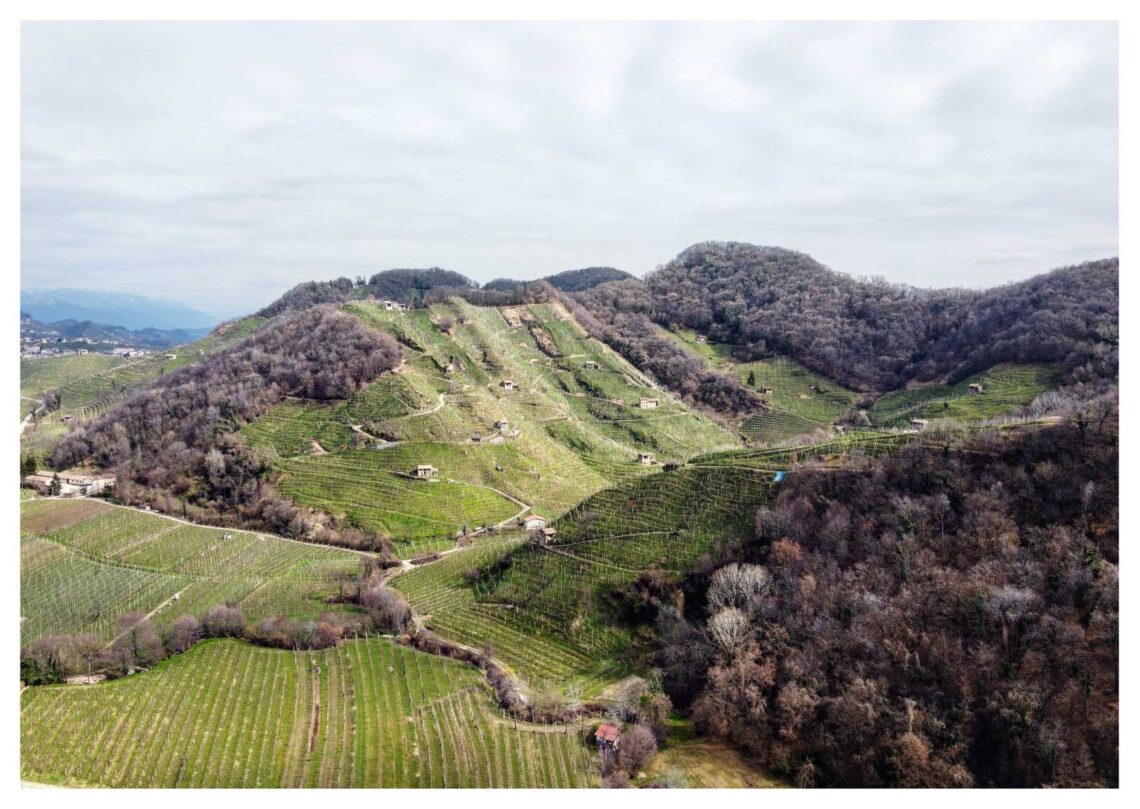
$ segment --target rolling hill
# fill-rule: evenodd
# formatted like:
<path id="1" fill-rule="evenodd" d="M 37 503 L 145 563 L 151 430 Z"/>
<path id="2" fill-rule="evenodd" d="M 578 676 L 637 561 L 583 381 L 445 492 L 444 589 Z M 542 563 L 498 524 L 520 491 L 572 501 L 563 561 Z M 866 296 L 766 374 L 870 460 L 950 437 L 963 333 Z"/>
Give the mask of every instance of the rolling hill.
<path id="1" fill-rule="evenodd" d="M 21 505 L 22 640 L 32 663 L 85 637 L 119 650 L 124 634 L 149 626 L 170 646 L 175 623 L 220 607 L 240 610 L 249 642 L 290 647 L 288 653 L 223 639 L 199 644 L 144 673 L 82 689 L 38 684 L 22 696 L 23 773 L 50 782 L 105 785 L 582 786 L 598 783 L 596 764 L 578 736 L 605 710 L 687 736 L 649 709 L 670 705 L 691 715 L 695 729 L 761 759 L 774 776 L 803 783 L 814 756 L 820 782 L 836 785 L 913 777 L 921 783 L 967 783 L 986 768 L 927 717 L 945 717 L 943 649 L 858 643 L 889 617 L 874 605 L 905 596 L 920 605 L 966 575 L 972 584 L 951 602 L 966 617 L 949 623 L 990 643 L 977 654 L 1013 658 L 1041 600 L 1090 621 L 1084 663 L 1105 671 L 1116 562 L 1112 471 L 1101 468 L 1114 440 L 1115 307 L 1104 261 L 989 293 L 924 293 L 840 279 L 806 257 L 736 245 L 696 247 L 646 281 L 572 276 L 565 288 L 481 289 L 444 270 L 409 271 L 299 286 L 262 312 L 164 356 L 123 363 L 87 355 L 23 365 L 22 394 L 31 400 L 58 389 L 62 401 L 24 437 L 25 453 L 42 446 L 56 466 L 114 470 L 116 504 L 29 496 Z M 870 693 L 883 706 L 892 698 L 836 663 L 859 656 L 912 687 L 917 744 L 934 744 L 928 770 L 899 773 L 879 761 L 901 762 L 899 722 L 884 722 L 865 746 L 875 765 L 840 767 L 827 746 Z M 737 594 L 727 642 L 711 584 L 724 569 L 751 569 L 756 591 Z M 780 345 L 764 336 L 781 322 L 786 287 L 804 313 L 798 338 Z M 1041 502 L 1019 537 L 1000 492 Z M 1003 735 L 996 690 L 984 706 L 955 702 Z M 407 610 L 396 624 L 363 596 L 372 586 Z M 1062 327 L 1043 314 L 1065 290 L 1087 296 L 1061 308 Z M 810 640 L 824 616 L 847 647 Z M 90 751 L 81 740 L 116 727 L 114 745 Z M 812 716 L 813 748 L 796 740 L 798 715 Z M 749 746 L 761 730 L 796 752 Z M 539 514 L 552 533 L 522 530 L 520 516 Z M 210 707 L 183 706 L 186 691 L 206 695 Z M 222 751 L 219 765 L 207 767 L 203 744 Z M 997 650 L 998 624 L 1019 639 Z M 1104 733 L 1110 724 L 1088 722 L 1080 734 Z M 150 732 L 157 722 L 177 730 L 165 739 Z M 1028 350 L 1046 326 L 1056 339 Z M 241 689 L 216 689 L 218 678 L 242 681 Z M 745 706 L 732 678 L 751 683 Z M 854 505 L 870 497 L 874 510 L 858 517 Z M 828 344 L 805 338 L 832 328 Z M 819 659 L 792 650 L 825 648 Z M 1043 561 L 1020 570 L 1028 553 Z"/>

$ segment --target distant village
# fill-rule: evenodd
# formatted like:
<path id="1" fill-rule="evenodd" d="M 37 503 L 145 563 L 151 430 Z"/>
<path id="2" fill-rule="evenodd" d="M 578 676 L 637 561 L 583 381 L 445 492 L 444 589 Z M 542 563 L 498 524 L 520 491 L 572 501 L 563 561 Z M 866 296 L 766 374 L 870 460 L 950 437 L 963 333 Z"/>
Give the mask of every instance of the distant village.
<path id="1" fill-rule="evenodd" d="M 30 328 L 22 325 L 20 336 L 20 358 L 50 357 L 96 353 L 108 354 L 130 358 L 148 355 L 152 350 L 123 344 L 111 339 L 99 339 L 87 337 L 69 337 L 60 335 L 58 331 L 49 329 Z"/>

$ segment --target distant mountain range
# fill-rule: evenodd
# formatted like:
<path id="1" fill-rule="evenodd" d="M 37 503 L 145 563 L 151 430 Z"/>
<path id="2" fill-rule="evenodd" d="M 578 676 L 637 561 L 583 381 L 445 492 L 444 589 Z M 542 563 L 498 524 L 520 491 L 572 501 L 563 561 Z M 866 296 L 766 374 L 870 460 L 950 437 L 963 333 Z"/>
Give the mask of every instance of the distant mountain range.
<path id="1" fill-rule="evenodd" d="M 42 323 L 57 324 L 63 321 L 83 322 L 132 330 L 156 329 L 164 331 L 181 330 L 209 330 L 221 320 L 177 301 L 132 294 L 73 289 L 26 289 L 21 291 L 21 312 Z"/>
<path id="2" fill-rule="evenodd" d="M 34 341 L 43 338 L 69 343 L 77 343 L 87 341 L 113 346 L 130 346 L 146 348 L 165 348 L 184 344 L 209 334 L 210 328 L 187 329 L 163 329 L 149 328 L 132 330 L 113 325 L 94 323 L 90 321 L 63 320 L 50 323 L 45 323 L 29 316 L 26 312 L 21 312 L 21 335 Z M 77 346 L 63 346 L 64 350 Z"/>

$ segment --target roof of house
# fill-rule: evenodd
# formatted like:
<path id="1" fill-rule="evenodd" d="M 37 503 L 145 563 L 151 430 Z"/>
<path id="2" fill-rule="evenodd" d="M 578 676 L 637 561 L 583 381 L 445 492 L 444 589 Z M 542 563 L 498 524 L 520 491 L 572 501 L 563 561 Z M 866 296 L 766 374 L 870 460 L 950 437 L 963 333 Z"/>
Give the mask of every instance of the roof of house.
<path id="1" fill-rule="evenodd" d="M 540 520 L 544 522 L 547 522 L 546 518 L 540 515 L 536 514 L 529 514 L 524 517 L 522 521 L 527 522 L 534 520 Z"/>
<path id="2" fill-rule="evenodd" d="M 602 723 L 597 729 L 595 733 L 595 737 L 611 743 L 617 741 L 620 736 L 620 729 L 609 723 Z"/>

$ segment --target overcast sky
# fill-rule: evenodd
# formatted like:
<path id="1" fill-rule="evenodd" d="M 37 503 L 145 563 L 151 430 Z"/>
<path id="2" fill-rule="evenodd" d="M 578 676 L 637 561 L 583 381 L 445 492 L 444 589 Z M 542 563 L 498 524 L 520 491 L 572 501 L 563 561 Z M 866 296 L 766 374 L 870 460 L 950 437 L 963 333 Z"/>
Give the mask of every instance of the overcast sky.
<path id="1" fill-rule="evenodd" d="M 925 286 L 989 286 L 1079 261 L 1117 254 L 1117 32 L 1115 24 L 661 24 L 369 24 L 24 23 L 22 45 L 22 279 L 24 286 L 97 288 L 172 297 L 219 315 L 251 311 L 298 282 L 400 267 L 443 266 L 482 282 L 497 277 L 533 278 L 581 266 L 612 265 L 641 275 L 699 240 L 736 240 L 800 249 L 837 270 Z"/>

